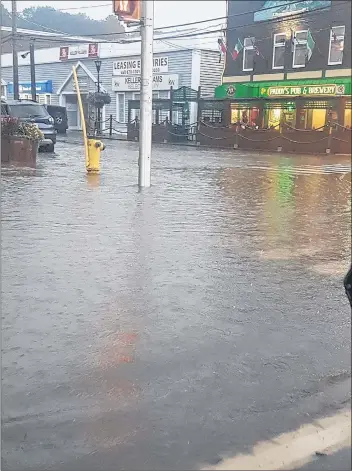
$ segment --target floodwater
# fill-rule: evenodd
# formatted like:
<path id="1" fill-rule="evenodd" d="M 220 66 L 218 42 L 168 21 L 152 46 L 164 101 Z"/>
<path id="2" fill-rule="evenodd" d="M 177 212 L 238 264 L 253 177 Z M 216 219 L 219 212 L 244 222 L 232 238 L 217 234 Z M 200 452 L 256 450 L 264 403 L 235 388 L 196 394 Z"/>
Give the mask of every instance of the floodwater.
<path id="1" fill-rule="evenodd" d="M 255 442 L 298 427 L 301 423 L 348 403 L 350 383 L 350 311 L 341 281 L 349 266 L 351 225 L 351 158 L 342 156 L 297 156 L 240 153 L 184 147 L 157 146 L 153 148 L 152 187 L 139 193 L 137 186 L 138 144 L 123 142 L 108 142 L 102 157 L 100 176 L 85 175 L 82 146 L 58 142 L 55 154 L 39 154 L 37 169 L 4 168 L 2 181 L 2 470 L 79 470 L 190 469 L 217 462 L 224 455 L 247 451 Z"/>

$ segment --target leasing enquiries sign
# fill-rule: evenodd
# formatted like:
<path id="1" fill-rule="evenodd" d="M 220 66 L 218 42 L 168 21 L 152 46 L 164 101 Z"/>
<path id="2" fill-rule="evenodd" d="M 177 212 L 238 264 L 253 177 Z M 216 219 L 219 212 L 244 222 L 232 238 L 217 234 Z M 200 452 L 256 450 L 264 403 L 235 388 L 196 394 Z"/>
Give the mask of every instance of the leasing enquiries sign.
<path id="1" fill-rule="evenodd" d="M 345 92 L 345 86 L 341 84 L 341 85 L 332 84 L 310 85 L 301 85 L 287 86 L 261 87 L 260 92 L 260 96 L 271 97 L 296 96 L 330 96 L 343 95 Z"/>
<path id="2" fill-rule="evenodd" d="M 141 75 L 141 58 L 132 58 L 123 60 L 114 61 L 113 66 L 113 76 L 120 76 Z M 153 58 L 153 73 L 156 74 L 167 73 L 169 60 L 167 56 L 162 57 L 157 57 Z"/>
<path id="3" fill-rule="evenodd" d="M 140 91 L 141 76 L 135 76 L 131 76 L 119 77 L 112 77 L 112 91 L 119 91 L 123 92 L 128 91 Z M 178 86 L 178 74 L 159 74 L 157 75 L 153 75 L 153 90 L 168 90 L 172 87 L 177 90 Z"/>

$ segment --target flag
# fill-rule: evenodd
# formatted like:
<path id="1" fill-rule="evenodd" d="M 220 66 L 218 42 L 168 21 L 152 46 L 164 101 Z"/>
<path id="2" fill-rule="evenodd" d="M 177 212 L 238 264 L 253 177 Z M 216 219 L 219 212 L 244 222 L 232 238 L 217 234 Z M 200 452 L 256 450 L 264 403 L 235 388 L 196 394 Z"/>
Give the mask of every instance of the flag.
<path id="1" fill-rule="evenodd" d="M 226 54 L 226 52 L 227 50 L 225 45 L 222 39 L 220 37 L 218 40 L 218 44 L 219 50 L 222 54 Z"/>
<path id="2" fill-rule="evenodd" d="M 315 46 L 315 42 L 310 32 L 310 30 L 308 30 L 307 39 L 307 60 L 309 61 L 311 57 Z"/>
<path id="3" fill-rule="evenodd" d="M 219 63 L 221 63 L 222 55 L 225 55 L 227 51 L 227 47 L 226 46 L 221 38 L 219 38 L 218 41 L 219 55 Z"/>
<path id="4" fill-rule="evenodd" d="M 233 51 L 231 55 L 233 60 L 236 60 L 237 57 L 242 50 L 243 48 L 243 46 L 240 40 L 241 39 L 238 39 Z"/>

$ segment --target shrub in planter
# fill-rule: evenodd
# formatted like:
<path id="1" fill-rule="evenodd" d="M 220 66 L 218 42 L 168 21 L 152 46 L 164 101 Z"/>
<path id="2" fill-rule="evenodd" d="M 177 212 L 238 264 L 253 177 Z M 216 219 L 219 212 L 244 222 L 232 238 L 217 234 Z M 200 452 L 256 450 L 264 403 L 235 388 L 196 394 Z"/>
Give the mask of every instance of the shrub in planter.
<path id="1" fill-rule="evenodd" d="M 1 136 L 5 138 L 13 136 L 20 137 L 24 137 L 32 140 L 39 141 L 43 139 L 44 137 L 42 133 L 36 125 L 32 123 L 20 122 L 17 118 L 6 116 L 1 119 Z"/>
<path id="2" fill-rule="evenodd" d="M 95 92 L 89 94 L 88 99 L 89 103 L 93 105 L 94 107 L 98 108 L 102 108 L 103 106 L 111 103 L 111 98 L 109 94 L 105 92 Z"/>
<path id="3" fill-rule="evenodd" d="M 1 118 L 1 161 L 3 162 L 23 164 L 32 166 L 35 165 L 38 148 L 38 142 L 43 139 L 43 135 L 36 125 L 31 123 L 21 123 L 16 118 L 5 116 L 7 117 Z"/>
<path id="4" fill-rule="evenodd" d="M 7 116 L 1 118 L 1 136 L 12 136 L 17 135 L 19 126 L 18 119 L 13 117 Z"/>
<path id="5" fill-rule="evenodd" d="M 35 141 L 39 141 L 43 140 L 44 137 L 42 132 L 40 131 L 38 127 L 31 123 L 20 123 L 18 129 L 19 135 L 25 137 Z"/>

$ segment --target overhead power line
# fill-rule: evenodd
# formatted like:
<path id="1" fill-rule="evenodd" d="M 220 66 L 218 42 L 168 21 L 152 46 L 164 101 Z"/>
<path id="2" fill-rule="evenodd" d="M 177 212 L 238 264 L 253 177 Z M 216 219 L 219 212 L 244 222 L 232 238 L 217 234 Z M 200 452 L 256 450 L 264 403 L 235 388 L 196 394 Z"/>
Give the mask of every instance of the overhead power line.
<path id="1" fill-rule="evenodd" d="M 207 36 L 224 32 L 226 33 L 232 31 L 254 26 L 252 22 L 248 24 L 236 25 L 235 27 L 229 28 L 224 27 L 212 30 L 204 31 L 197 31 L 190 33 L 181 33 L 174 35 L 163 36 L 157 37 L 159 36 L 154 37 L 154 41 L 162 41 L 172 39 L 182 40 L 194 37 Z M 323 11 L 327 11 L 325 7 L 307 12 L 302 12 L 289 16 L 290 19 L 302 18 L 302 16 L 308 16 L 311 18 L 319 14 Z M 67 42 L 76 43 L 82 43 L 82 41 L 77 40 L 77 38 L 70 40 L 63 38 L 38 38 L 37 41 L 58 42 L 62 44 L 63 40 Z M 113 41 L 109 41 L 108 43 L 125 44 L 136 43 L 140 42 L 140 37 L 135 39 L 129 39 Z M 264 22 L 272 24 L 282 23 L 282 18 L 275 18 Z M 94 42 L 106 44 L 106 40 L 101 41 L 97 40 Z M 351 1 L 345 1 L 340 4 L 341 5 L 349 4 Z M 17 34 L 21 37 L 28 37 L 28 35 Z M 92 38 L 95 36 L 91 36 L 88 38 Z M 86 36 L 80 36 L 84 38 Z M 259 42 L 262 39 L 258 39 Z"/>
<path id="2" fill-rule="evenodd" d="M 218 21 L 225 20 L 229 18 L 239 17 L 256 13 L 258 10 L 250 10 L 252 11 L 241 12 L 226 16 L 219 17 L 206 20 L 202 20 L 179 24 L 155 28 L 154 27 L 154 31 L 161 31 L 169 29 L 196 25 Z M 110 33 L 104 33 L 88 35 L 81 35 L 81 37 L 85 37 L 85 36 L 93 38 L 94 37 L 112 36 L 121 35 L 125 35 L 125 32 L 112 32 Z M 285 3 L 281 5 L 282 7 L 287 6 L 294 4 L 298 4 L 306 2 L 306 0 L 299 0 Z M 57 11 L 76 10 L 80 9 L 77 7 L 71 7 L 73 8 L 61 9 L 57 9 Z M 260 10 L 261 11 L 271 10 L 274 7 L 267 7 Z M 38 27 L 47 28 L 43 25 L 37 24 L 33 22 Z M 131 33 L 140 31 L 137 29 L 129 31 Z M 20 19 L 24 19 L 21 15 Z M 290 15 L 291 18 L 294 15 Z M 99 5 L 100 7 L 104 5 Z M 307 13 L 306 11 L 302 13 Z M 51 30 L 54 32 L 56 30 Z M 109 4 L 105 4 L 106 6 Z M 30 20 L 24 20 L 29 21 Z"/>

